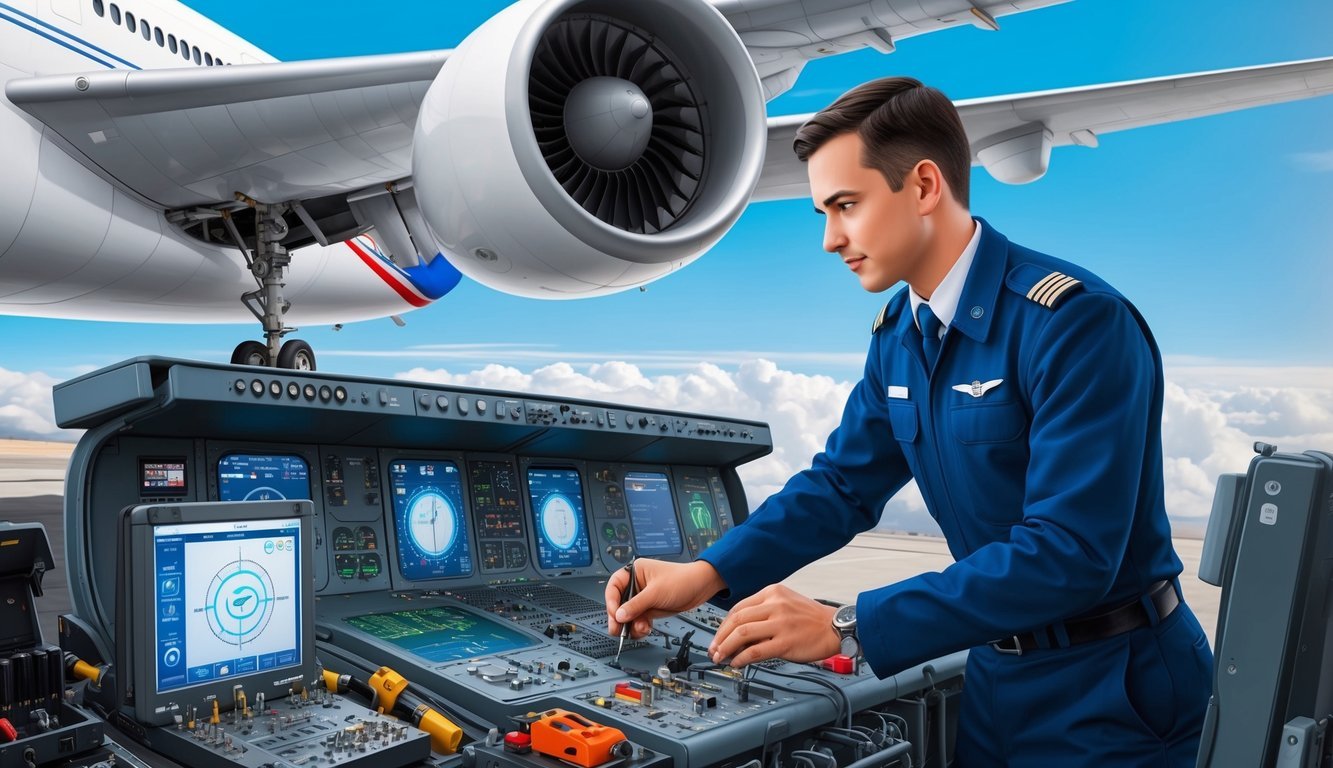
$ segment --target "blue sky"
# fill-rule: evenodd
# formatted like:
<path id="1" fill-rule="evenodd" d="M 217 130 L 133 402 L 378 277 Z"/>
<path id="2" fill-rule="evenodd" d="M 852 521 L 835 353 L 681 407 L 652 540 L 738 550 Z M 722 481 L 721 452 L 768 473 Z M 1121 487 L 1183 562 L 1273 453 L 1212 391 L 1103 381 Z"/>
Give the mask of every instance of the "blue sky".
<path id="1" fill-rule="evenodd" d="M 1244 364 L 1333 365 L 1326 306 L 1333 293 L 1333 132 L 1333 97 L 1104 136 L 1099 149 L 1057 148 L 1047 178 L 1020 188 L 1000 184 L 974 170 L 973 210 L 1018 242 L 1084 264 L 1106 277 L 1140 306 L 1168 357 Z M 887 297 L 865 294 L 840 262 L 820 250 L 821 221 L 802 200 L 754 205 L 715 249 L 687 269 L 638 291 L 593 300 L 552 302 L 515 298 L 467 282 L 439 304 L 407 315 L 406 329 L 384 320 L 349 325 L 337 334 L 326 328 L 302 329 L 327 370 L 386 375 L 421 364 L 462 371 L 492 360 L 528 370 L 543 362 L 629 359 L 646 370 L 679 368 L 702 359 L 736 360 L 763 355 L 789 370 L 855 378 L 871 320 Z M 999 33 L 967 28 L 908 39 L 890 57 L 866 51 L 811 63 L 793 91 L 770 104 L 770 115 L 814 111 L 858 82 L 889 74 L 915 75 L 958 99 L 1333 55 L 1333 4 L 1322 0 L 1181 2 L 1138 0 L 1077 0 L 1067 4 L 1002 19 Z M 503 2 L 290 2 L 265 4 L 194 0 L 188 3 L 283 60 L 452 47 Z M 145 353 L 224 360 L 237 341 L 259 335 L 252 325 L 169 327 L 0 317 L 0 368 L 64 375 Z M 428 358 L 422 346 L 476 344 L 463 357 Z"/>

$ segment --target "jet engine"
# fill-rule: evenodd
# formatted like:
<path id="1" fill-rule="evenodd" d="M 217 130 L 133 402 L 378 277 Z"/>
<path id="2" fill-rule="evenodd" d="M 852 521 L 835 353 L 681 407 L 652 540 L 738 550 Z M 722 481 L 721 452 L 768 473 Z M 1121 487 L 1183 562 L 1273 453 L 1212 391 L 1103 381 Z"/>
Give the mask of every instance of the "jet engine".
<path id="1" fill-rule="evenodd" d="M 467 276 L 504 292 L 539 298 L 578 298 L 617 292 L 650 282 L 698 258 L 734 224 L 752 196 L 762 167 L 767 128 L 763 91 L 747 50 L 723 16 L 703 0 L 520 0 L 479 27 L 450 55 L 424 98 L 416 127 L 413 151 L 413 176 L 419 209 L 443 253 Z"/>

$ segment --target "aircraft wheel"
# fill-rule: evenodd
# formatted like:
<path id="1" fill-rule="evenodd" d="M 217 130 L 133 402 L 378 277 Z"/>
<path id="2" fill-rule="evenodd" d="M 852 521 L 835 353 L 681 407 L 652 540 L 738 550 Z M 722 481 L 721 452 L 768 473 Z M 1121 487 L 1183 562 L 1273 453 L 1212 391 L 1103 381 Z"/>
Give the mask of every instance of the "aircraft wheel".
<path id="1" fill-rule="evenodd" d="M 269 365 L 268 347 L 259 341 L 248 340 L 240 343 L 233 352 L 231 359 L 231 364 L 238 364 L 265 367 Z"/>
<path id="2" fill-rule="evenodd" d="M 312 347 L 305 341 L 297 339 L 291 339 L 283 344 L 279 351 L 277 365 L 281 368 L 310 371 L 316 370 L 316 361 Z"/>

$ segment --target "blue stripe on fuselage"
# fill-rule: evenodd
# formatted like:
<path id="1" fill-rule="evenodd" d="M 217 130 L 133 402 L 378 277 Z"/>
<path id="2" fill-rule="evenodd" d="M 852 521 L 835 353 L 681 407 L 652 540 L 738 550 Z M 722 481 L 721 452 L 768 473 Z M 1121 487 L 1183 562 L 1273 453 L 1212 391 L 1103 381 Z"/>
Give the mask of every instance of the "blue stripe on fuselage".
<path id="1" fill-rule="evenodd" d="M 6 10 L 43 27 L 55 32 L 136 70 L 142 68 L 106 50 L 62 29 L 0 1 L 0 9 Z M 88 52 L 75 47 L 68 42 L 55 37 L 18 19 L 0 14 L 0 18 L 43 37 L 104 66 L 111 69 L 117 68 L 115 64 L 100 59 Z"/>

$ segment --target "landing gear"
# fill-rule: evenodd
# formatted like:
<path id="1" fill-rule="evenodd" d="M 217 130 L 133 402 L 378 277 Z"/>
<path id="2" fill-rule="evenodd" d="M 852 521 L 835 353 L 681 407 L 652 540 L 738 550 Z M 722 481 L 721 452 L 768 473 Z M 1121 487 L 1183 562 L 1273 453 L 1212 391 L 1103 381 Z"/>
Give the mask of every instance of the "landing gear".
<path id="1" fill-rule="evenodd" d="M 315 371 L 315 357 L 311 346 L 304 341 L 293 339 L 283 343 L 283 337 L 297 329 L 284 324 L 284 315 L 292 305 L 283 297 L 284 277 L 292 259 L 281 243 L 290 231 L 283 215 L 288 207 L 284 205 L 270 205 L 247 199 L 243 201 L 255 211 L 255 245 L 253 251 L 247 248 L 228 210 L 221 211 L 224 223 L 233 240 L 245 256 L 249 268 L 258 285 L 257 289 L 242 295 L 242 302 L 261 324 L 264 330 L 264 342 L 246 341 L 237 346 L 232 356 L 232 363 Z"/>

